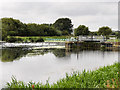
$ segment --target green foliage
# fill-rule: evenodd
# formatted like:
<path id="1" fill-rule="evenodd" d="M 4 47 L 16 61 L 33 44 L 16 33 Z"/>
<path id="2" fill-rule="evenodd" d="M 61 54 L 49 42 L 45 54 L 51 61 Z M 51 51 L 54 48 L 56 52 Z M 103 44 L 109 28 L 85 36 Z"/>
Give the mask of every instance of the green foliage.
<path id="1" fill-rule="evenodd" d="M 7 36 L 7 32 L 3 29 L 1 30 L 0 31 L 3 31 L 1 33 L 2 37 L 2 41 L 6 40 Z"/>
<path id="2" fill-rule="evenodd" d="M 97 36 L 98 34 L 97 30 L 96 32 L 91 32 L 88 34 L 92 35 Z"/>
<path id="3" fill-rule="evenodd" d="M 18 36 L 20 37 L 17 36 L 13 36 L 16 38 L 20 38 L 24 41 L 22 42 L 31 42 L 32 39 L 33 41 L 34 42 L 39 38 L 41 38 L 45 41 L 49 41 L 49 39 L 60 39 L 64 41 L 64 39 L 67 39 L 69 37 L 67 36 L 34 36 L 22 37 Z M 34 39 L 35 40 L 33 40 L 33 39 Z"/>
<path id="4" fill-rule="evenodd" d="M 2 49 L 1 53 L 2 51 L 2 55 L 1 60 L 3 62 L 11 62 L 24 56 L 30 52 L 32 51 L 25 49 L 23 51 L 23 48 L 18 47 L 20 48 L 10 48 Z"/>
<path id="5" fill-rule="evenodd" d="M 67 30 L 63 30 L 65 31 L 62 31 L 62 35 L 69 35 L 69 34 Z"/>
<path id="6" fill-rule="evenodd" d="M 6 41 L 11 43 L 16 42 L 27 42 L 25 43 L 30 42 L 44 42 L 44 39 L 40 37 L 20 37 L 11 36 L 7 37 Z"/>
<path id="7" fill-rule="evenodd" d="M 19 20 L 11 18 L 3 18 L 1 19 L 2 23 L 2 28 L 3 30 L 1 31 L 6 32 L 7 32 L 7 35 L 14 36 L 27 35 L 26 30 L 26 25 L 19 21 Z M 3 34 L 4 34 L 5 33 L 3 33 Z"/>
<path id="8" fill-rule="evenodd" d="M 120 39 L 117 39 L 113 40 L 115 39 L 111 40 L 109 39 L 105 42 L 120 42 Z"/>
<path id="9" fill-rule="evenodd" d="M 71 19 L 67 18 L 60 18 L 55 21 L 55 23 L 51 24 L 39 24 L 31 23 L 27 24 L 23 23 L 20 21 L 16 19 L 10 18 L 1 18 L 0 21 L 2 24 L 0 29 L 0 33 L 2 33 L 2 40 L 6 42 L 7 36 L 56 36 L 67 35 L 71 35 L 72 31 L 73 31 L 72 29 L 73 27 Z M 106 35 L 104 36 L 108 37 L 108 35 L 112 34 L 117 36 L 117 38 L 120 38 L 120 36 L 118 32 L 115 33 L 115 32 L 112 33 L 112 32 L 111 28 L 110 28 L 106 26 L 107 27 L 101 27 L 98 32 L 91 32 L 92 35 Z M 86 26 L 84 25 L 80 25 L 79 27 L 74 30 L 74 32 L 75 36 L 84 35 L 89 35 L 90 33 L 90 32 Z"/>
<path id="10" fill-rule="evenodd" d="M 102 35 L 106 36 L 111 34 L 112 32 L 111 28 L 110 28 L 107 26 L 102 26 L 104 27 L 99 28 L 98 32 L 101 36 Z"/>
<path id="11" fill-rule="evenodd" d="M 62 31 L 62 34 L 65 35 L 71 34 L 73 25 L 72 24 L 71 20 L 68 18 L 59 18 L 58 21 L 57 19 L 53 25 L 56 29 Z"/>
<path id="12" fill-rule="evenodd" d="M 8 42 L 12 43 L 13 42 L 17 42 L 19 40 L 17 38 L 13 37 L 9 37 L 5 40 Z"/>
<path id="13" fill-rule="evenodd" d="M 74 30 L 74 34 L 75 36 L 84 35 L 89 35 L 90 31 L 89 31 L 88 27 L 87 27 L 84 25 L 80 25 L 79 27 Z"/>
<path id="14" fill-rule="evenodd" d="M 29 38 L 28 40 L 31 42 L 44 42 L 44 39 L 40 37 L 41 38 Z"/>
<path id="15" fill-rule="evenodd" d="M 52 85 L 51 86 L 48 82 L 48 79 L 46 83 L 46 84 L 43 85 L 42 83 L 28 82 L 30 83 L 26 84 L 25 83 L 21 81 L 17 81 L 16 78 L 12 78 L 12 82 L 7 83 L 7 87 L 10 88 L 32 88 L 34 85 L 34 88 L 112 88 L 110 87 L 115 88 L 116 88 L 120 87 L 120 84 L 119 79 L 120 81 L 119 74 L 119 69 L 120 63 L 116 63 L 113 65 L 104 67 L 97 69 L 99 70 L 91 71 L 85 71 L 85 69 L 82 73 L 78 72 L 74 72 L 70 75 L 66 74 L 66 77 L 62 79 L 61 79 Z M 109 87 L 108 86 L 109 84 Z M 114 84 L 114 87 L 113 86 Z"/>
<path id="16" fill-rule="evenodd" d="M 111 34 L 112 35 L 116 35 L 116 32 L 112 31 Z"/>
<path id="17" fill-rule="evenodd" d="M 44 42 L 43 38 L 39 38 L 35 41 L 38 42 Z"/>
<path id="18" fill-rule="evenodd" d="M 41 24 L 41 25 L 33 23 L 29 24 L 25 24 L 16 19 L 10 18 L 3 18 L 1 19 L 2 27 L 1 29 L 2 33 L 2 40 L 6 40 L 7 36 L 58 36 L 62 35 L 62 32 L 56 29 L 50 24 Z"/>
<path id="19" fill-rule="evenodd" d="M 115 34 L 118 39 L 120 39 L 120 31 L 117 31 Z"/>
<path id="20" fill-rule="evenodd" d="M 33 24 L 27 24 L 27 28 L 29 32 L 29 36 L 59 36 L 62 34 L 60 32 L 55 29 L 55 28 L 48 24 L 40 24 L 42 25 L 31 23 Z"/>

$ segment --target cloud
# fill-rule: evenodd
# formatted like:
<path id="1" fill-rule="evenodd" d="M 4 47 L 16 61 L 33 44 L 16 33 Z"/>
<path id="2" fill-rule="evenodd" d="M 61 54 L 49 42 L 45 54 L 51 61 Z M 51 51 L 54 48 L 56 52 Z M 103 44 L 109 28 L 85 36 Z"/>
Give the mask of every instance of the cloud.
<path id="1" fill-rule="evenodd" d="M 67 17 L 71 19 L 74 25 L 74 28 L 81 24 L 84 24 L 89 26 L 91 30 L 97 30 L 99 26 L 101 26 L 108 25 L 114 29 L 117 29 L 118 19 L 117 17 L 118 13 L 118 4 L 115 2 L 98 2 L 100 3 L 92 2 L 5 2 L 1 4 L 3 5 L 1 6 L 0 7 L 0 11 L 2 11 L 2 13 L 0 15 L 1 19 L 3 17 L 12 17 L 18 19 L 23 22 L 26 23 L 53 23 L 59 18 L 63 17 Z"/>
<path id="2" fill-rule="evenodd" d="M 1 0 L 1 2 L 119 2 L 119 0 Z"/>

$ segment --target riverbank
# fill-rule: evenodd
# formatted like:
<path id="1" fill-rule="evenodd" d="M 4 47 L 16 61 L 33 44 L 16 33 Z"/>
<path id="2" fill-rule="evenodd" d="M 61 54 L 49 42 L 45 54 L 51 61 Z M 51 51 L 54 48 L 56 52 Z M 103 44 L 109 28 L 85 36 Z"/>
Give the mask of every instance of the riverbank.
<path id="1" fill-rule="evenodd" d="M 64 41 L 72 36 L 24 36 L 26 37 L 19 36 L 15 36 L 9 37 L 11 36 L 7 37 L 7 40 L 6 41 L 8 42 L 12 40 L 14 42 L 36 42 L 36 40 L 41 39 L 42 39 L 41 42 L 66 42 Z M 14 39 L 13 40 L 13 38 L 14 38 Z M 10 39 L 10 40 L 9 41 L 9 39 Z"/>
<path id="2" fill-rule="evenodd" d="M 78 37 L 74 36 L 9 36 L 6 38 L 10 39 L 8 38 L 15 37 L 13 38 L 17 39 L 18 42 L 29 42 L 35 41 L 40 38 L 44 40 L 44 42 L 65 42 L 66 40 L 70 40 L 71 38 L 71 41 L 75 39 L 76 38 Z M 109 39 L 105 42 L 120 42 L 120 39 Z M 31 40 L 32 40 L 33 41 L 31 41 Z"/>
<path id="3" fill-rule="evenodd" d="M 120 86 L 119 77 L 119 73 L 120 63 L 116 63 L 114 64 L 109 66 L 105 66 L 98 69 L 99 70 L 91 71 L 85 71 L 85 69 L 82 73 L 78 72 L 74 72 L 70 75 L 66 74 L 66 77 L 62 79 L 61 79 L 55 83 L 51 85 L 50 85 L 48 80 L 47 79 L 46 84 L 43 85 L 43 84 L 39 82 L 39 83 L 32 82 L 26 83 L 22 82 L 24 81 L 19 81 L 14 77 L 12 77 L 12 81 L 8 83 L 6 87 L 9 88 L 119 88 Z"/>

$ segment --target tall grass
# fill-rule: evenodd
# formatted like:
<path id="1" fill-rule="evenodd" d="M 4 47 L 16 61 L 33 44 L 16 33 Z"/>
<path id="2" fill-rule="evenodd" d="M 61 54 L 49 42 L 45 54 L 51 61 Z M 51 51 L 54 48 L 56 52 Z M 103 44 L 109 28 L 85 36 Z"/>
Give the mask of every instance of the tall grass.
<path id="1" fill-rule="evenodd" d="M 33 82 L 25 83 L 22 81 L 16 81 L 18 80 L 14 77 L 12 77 L 12 81 L 7 83 L 7 87 L 10 88 L 119 88 L 120 86 L 120 80 L 119 75 L 120 77 L 119 73 L 120 63 L 117 63 L 113 64 L 113 65 L 100 68 L 98 70 L 92 71 L 85 71 L 85 69 L 82 73 L 78 72 L 74 72 L 70 75 L 66 74 L 66 77 L 56 82 L 58 83 L 53 83 L 51 86 L 47 80 L 46 84 L 43 84 L 39 82 L 37 83 Z"/>
<path id="2" fill-rule="evenodd" d="M 29 39 L 33 39 L 34 40 L 34 39 L 42 38 L 44 41 L 49 41 L 48 39 L 61 39 L 62 42 L 62 39 L 67 39 L 70 38 L 71 36 L 28 36 L 28 37 L 22 37 L 22 36 L 14 36 L 14 38 L 19 38 L 22 39 L 24 42 L 31 41 Z M 50 40 L 50 41 L 52 41 Z M 8 37 L 9 38 L 9 37 Z M 63 41 L 64 41 L 64 40 Z"/>
<path id="3" fill-rule="evenodd" d="M 11 43 L 16 42 L 20 43 L 23 42 L 44 42 L 44 39 L 40 37 L 18 37 L 12 36 L 10 37 L 11 36 L 7 37 L 6 41 L 9 42 L 13 42 Z"/>

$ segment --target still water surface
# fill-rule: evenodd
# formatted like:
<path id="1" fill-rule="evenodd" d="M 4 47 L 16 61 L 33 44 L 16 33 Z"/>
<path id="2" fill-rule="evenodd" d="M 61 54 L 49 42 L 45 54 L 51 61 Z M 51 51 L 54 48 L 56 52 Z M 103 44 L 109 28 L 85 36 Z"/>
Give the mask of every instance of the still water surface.
<path id="1" fill-rule="evenodd" d="M 5 86 L 6 82 L 11 80 L 12 75 L 13 75 L 19 80 L 26 82 L 33 80 L 31 81 L 46 83 L 46 81 L 49 77 L 49 81 L 52 85 L 53 82 L 55 82 L 61 78 L 65 77 L 65 74 L 68 73 L 70 74 L 71 73 L 74 71 L 80 71 L 80 72 L 85 69 L 88 70 L 95 70 L 103 66 L 110 65 L 118 61 L 118 51 L 112 51 L 88 50 L 80 50 L 68 51 L 64 49 L 47 49 L 33 50 L 26 48 L 5 48 L 1 50 L 2 54 L 2 56 L 0 62 L 0 71 L 3 71 L 1 72 L 0 73 L 0 86 L 1 84 L 2 82 L 2 86 L 1 87 Z"/>

